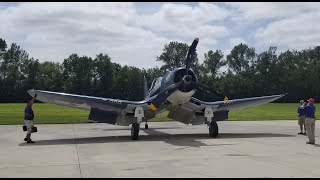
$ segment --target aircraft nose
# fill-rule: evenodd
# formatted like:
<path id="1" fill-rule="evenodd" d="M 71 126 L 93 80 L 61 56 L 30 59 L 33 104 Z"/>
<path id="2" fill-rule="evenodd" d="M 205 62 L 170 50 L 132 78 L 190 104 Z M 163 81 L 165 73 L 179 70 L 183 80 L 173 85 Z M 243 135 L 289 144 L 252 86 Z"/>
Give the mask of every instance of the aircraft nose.
<path id="1" fill-rule="evenodd" d="M 186 82 L 190 82 L 192 80 L 192 76 L 191 75 L 188 75 L 184 76 L 184 81 Z"/>

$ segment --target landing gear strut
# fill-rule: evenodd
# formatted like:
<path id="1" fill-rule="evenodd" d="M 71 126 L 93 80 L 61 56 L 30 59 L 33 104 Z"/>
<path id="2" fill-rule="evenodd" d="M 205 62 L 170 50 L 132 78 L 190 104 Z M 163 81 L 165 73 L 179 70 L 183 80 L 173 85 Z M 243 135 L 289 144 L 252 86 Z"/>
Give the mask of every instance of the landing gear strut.
<path id="1" fill-rule="evenodd" d="M 205 110 L 205 114 L 204 114 L 206 121 L 207 126 L 208 124 L 209 130 L 209 135 L 212 137 L 217 137 L 219 132 L 218 126 L 216 122 L 213 117 L 214 117 L 212 109 L 210 107 L 206 107 Z"/>

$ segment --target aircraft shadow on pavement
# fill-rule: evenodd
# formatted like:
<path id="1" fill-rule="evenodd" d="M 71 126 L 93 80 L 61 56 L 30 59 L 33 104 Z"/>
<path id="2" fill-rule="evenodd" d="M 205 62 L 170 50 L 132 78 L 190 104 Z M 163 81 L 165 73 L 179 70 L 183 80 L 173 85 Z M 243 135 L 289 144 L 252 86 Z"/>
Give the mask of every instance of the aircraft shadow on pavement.
<path id="1" fill-rule="evenodd" d="M 320 147 L 320 145 L 318 144 L 313 144 L 313 146 L 318 147 Z"/>
<path id="2" fill-rule="evenodd" d="M 219 144 L 209 145 L 198 140 L 204 139 L 209 140 L 213 140 L 216 138 L 209 137 L 209 135 L 205 133 L 191 134 L 171 134 L 163 132 L 158 131 L 154 129 L 150 129 L 146 130 L 141 128 L 141 131 L 143 131 L 148 135 L 140 135 L 138 140 L 135 142 L 144 141 L 144 142 L 148 141 L 152 142 L 153 141 L 162 141 L 175 146 L 181 146 L 196 147 L 207 146 L 230 145 L 236 145 L 234 144 Z M 19 146 L 25 146 L 52 145 L 75 144 L 81 144 L 104 143 L 111 143 L 132 142 L 136 141 L 131 140 L 131 136 L 103 136 L 101 137 L 75 138 L 65 139 L 40 140 L 36 141 L 34 144 L 20 143 Z M 268 137 L 272 138 L 281 137 L 296 137 L 292 135 L 283 134 L 263 133 L 220 133 L 217 139 L 240 138 L 264 138 Z"/>
<path id="3" fill-rule="evenodd" d="M 130 132 L 131 128 L 130 126 L 126 128 L 114 128 L 110 129 L 112 128 L 108 129 L 95 128 L 91 128 L 91 130 L 97 130 L 110 131 L 125 130 Z M 155 129 L 180 129 L 183 127 L 151 127 L 153 128 L 149 128 L 148 130 Z M 142 128 L 140 129 L 143 130 Z M 144 126 L 140 126 L 142 127 Z"/>

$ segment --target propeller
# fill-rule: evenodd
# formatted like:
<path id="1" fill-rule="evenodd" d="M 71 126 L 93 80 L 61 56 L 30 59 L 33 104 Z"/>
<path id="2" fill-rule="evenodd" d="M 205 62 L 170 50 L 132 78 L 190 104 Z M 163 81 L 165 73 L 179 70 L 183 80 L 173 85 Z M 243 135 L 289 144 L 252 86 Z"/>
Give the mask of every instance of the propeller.
<path id="1" fill-rule="evenodd" d="M 228 99 L 228 97 L 224 95 L 219 92 L 216 91 L 209 88 L 204 85 L 201 84 L 197 82 L 192 82 L 190 83 L 192 87 L 199 90 L 200 91 L 210 94 L 214 95 L 215 97 L 219 99 L 223 99 L 225 101 L 229 100 Z"/>
<path id="2" fill-rule="evenodd" d="M 163 91 L 158 94 L 156 98 L 152 100 L 150 104 L 150 108 L 154 111 L 156 111 L 159 106 L 174 92 L 179 89 L 181 90 L 182 89 L 186 90 L 188 87 L 192 87 L 192 89 L 197 89 L 204 92 L 209 93 L 211 93 L 220 99 L 221 98 L 225 100 L 228 100 L 227 96 L 225 96 L 218 92 L 210 89 L 207 87 L 199 83 L 195 82 L 192 81 L 192 76 L 188 74 L 192 61 L 192 57 L 194 56 L 197 45 L 199 41 L 199 38 L 195 38 L 195 39 L 189 48 L 185 63 L 186 63 L 186 67 L 187 73 L 182 79 L 180 82 L 173 84 L 168 87 Z"/>
<path id="3" fill-rule="evenodd" d="M 186 63 L 187 76 L 192 62 L 192 56 L 194 55 L 197 45 L 199 41 L 199 38 L 195 38 L 195 39 L 189 48 L 186 60 L 185 64 Z"/>
<path id="4" fill-rule="evenodd" d="M 189 70 L 192 62 L 192 56 L 194 55 L 196 48 L 197 45 L 199 41 L 199 38 L 195 38 L 193 42 L 189 48 L 186 60 L 185 62 L 186 64 L 187 75 L 183 78 L 183 80 L 178 83 L 171 85 L 166 89 L 160 93 L 158 95 L 150 104 L 150 108 L 155 111 L 171 94 L 180 88 L 186 88 L 186 84 L 188 84 L 191 82 L 192 78 L 188 73 Z"/>

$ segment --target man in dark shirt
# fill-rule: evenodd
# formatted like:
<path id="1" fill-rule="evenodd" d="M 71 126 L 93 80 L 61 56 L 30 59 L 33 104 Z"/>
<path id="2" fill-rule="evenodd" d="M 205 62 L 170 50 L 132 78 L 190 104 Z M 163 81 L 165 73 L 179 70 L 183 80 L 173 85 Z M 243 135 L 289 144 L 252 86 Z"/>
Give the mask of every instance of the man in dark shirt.
<path id="1" fill-rule="evenodd" d="M 304 104 L 304 100 L 300 100 L 300 105 L 297 110 L 298 115 L 299 114 L 298 116 L 299 120 L 298 118 L 298 123 L 300 127 L 300 133 L 297 134 L 301 134 L 306 135 L 305 117 L 305 109 L 303 108 Z M 303 130 L 303 125 L 304 127 L 304 133 Z"/>
<path id="2" fill-rule="evenodd" d="M 25 116 L 24 114 L 24 123 L 27 128 L 27 134 L 25 138 L 24 137 L 24 141 L 27 141 L 27 143 L 33 143 L 35 142 L 31 140 L 31 135 L 34 124 L 34 114 L 32 108 L 33 102 L 34 104 L 34 99 L 36 98 L 36 94 L 35 96 L 32 100 L 28 100 L 24 112 Z"/>
<path id="3" fill-rule="evenodd" d="M 314 100 L 315 99 L 311 98 L 308 101 L 308 105 L 304 107 L 305 111 L 306 119 L 305 124 L 307 129 L 307 133 L 309 141 L 305 143 L 310 144 L 315 144 L 315 111 L 316 109 L 314 105 Z"/>

